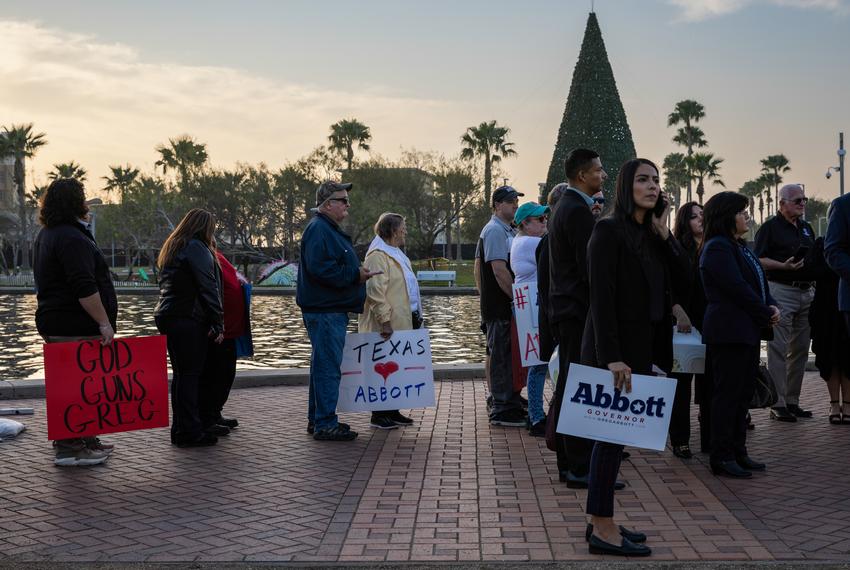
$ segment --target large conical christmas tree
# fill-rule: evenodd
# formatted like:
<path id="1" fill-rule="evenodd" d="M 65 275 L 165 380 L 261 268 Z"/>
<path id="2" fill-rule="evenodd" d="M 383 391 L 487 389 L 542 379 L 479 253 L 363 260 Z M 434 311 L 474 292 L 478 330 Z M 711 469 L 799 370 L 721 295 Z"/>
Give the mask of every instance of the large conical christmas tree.
<path id="1" fill-rule="evenodd" d="M 580 53 L 575 69 L 563 117 L 558 133 L 557 141 L 547 177 L 547 193 L 554 185 L 565 181 L 564 162 L 569 151 L 576 148 L 589 148 L 598 152 L 609 177 L 605 185 L 605 194 L 612 197 L 617 173 L 624 162 L 636 156 L 634 144 L 621 101 L 595 13 L 590 12 Z"/>

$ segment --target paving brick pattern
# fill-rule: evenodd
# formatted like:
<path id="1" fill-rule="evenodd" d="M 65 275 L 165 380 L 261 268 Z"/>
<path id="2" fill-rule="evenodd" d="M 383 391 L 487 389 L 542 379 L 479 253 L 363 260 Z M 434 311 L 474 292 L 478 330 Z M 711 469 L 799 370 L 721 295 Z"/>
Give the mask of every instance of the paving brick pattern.
<path id="1" fill-rule="evenodd" d="M 37 408 L 35 417 L 23 418 L 29 429 L 15 441 L 0 443 L 0 559 L 68 561 L 291 561 L 295 562 L 490 561 L 590 560 L 584 541 L 586 491 L 569 490 L 558 481 L 555 456 L 523 429 L 489 427 L 484 402 L 487 388 L 481 379 L 437 383 L 438 408 L 412 411 L 415 425 L 385 433 L 368 428 L 368 413 L 344 416 L 362 435 L 353 443 L 315 442 L 305 434 L 306 387 L 257 388 L 234 391 L 228 411 L 244 424 L 215 448 L 181 450 L 169 446 L 167 429 L 109 435 L 118 448 L 106 465 L 88 468 L 56 468 L 46 439 L 43 400 L 17 401 L 13 404 Z M 750 454 L 769 463 L 769 471 L 747 482 L 715 478 L 707 471 L 705 455 L 685 463 L 668 453 L 634 450 L 620 473 L 630 486 L 617 494 L 617 513 L 622 523 L 647 532 L 657 560 L 847 560 L 850 554 L 850 426 L 829 426 L 826 420 L 826 393 L 823 383 L 811 373 L 804 384 L 805 404 L 815 409 L 816 418 L 794 424 L 771 422 L 764 411 L 755 413 L 756 431 L 751 433 Z"/>

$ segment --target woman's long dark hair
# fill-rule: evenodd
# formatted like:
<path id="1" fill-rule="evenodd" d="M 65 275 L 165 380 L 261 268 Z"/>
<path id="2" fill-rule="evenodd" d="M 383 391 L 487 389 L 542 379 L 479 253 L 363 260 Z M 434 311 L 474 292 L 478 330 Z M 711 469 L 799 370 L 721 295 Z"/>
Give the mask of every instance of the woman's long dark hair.
<path id="1" fill-rule="evenodd" d="M 164 242 L 157 259 L 157 265 L 160 270 L 166 267 L 181 250 L 194 238 L 199 239 L 209 248 L 214 260 L 218 263 L 215 253 L 215 240 L 214 236 L 215 224 L 214 216 L 204 209 L 194 208 L 187 213 Z"/>
<path id="2" fill-rule="evenodd" d="M 636 172 L 640 166 L 645 164 L 654 168 L 658 174 L 659 169 L 652 161 L 642 158 L 637 158 L 628 161 L 621 166 L 616 182 L 615 199 L 614 206 L 610 216 L 618 219 L 622 221 L 633 220 L 634 213 L 636 208 L 633 195 L 633 185 Z M 643 226 L 647 229 L 652 222 L 652 216 L 645 216 Z"/>
<path id="3" fill-rule="evenodd" d="M 735 240 L 735 233 L 736 223 L 735 218 L 738 213 L 749 207 L 749 201 L 746 196 L 732 191 L 725 191 L 711 197 L 706 203 L 703 212 L 703 224 L 704 230 L 703 245 L 713 238 L 720 236 Z"/>
<path id="4" fill-rule="evenodd" d="M 698 244 L 695 236 L 691 228 L 690 222 L 693 212 L 694 207 L 703 207 L 695 201 L 691 201 L 686 203 L 680 207 L 676 214 L 674 225 L 673 234 L 686 251 L 693 252 L 697 250 Z"/>
<path id="5" fill-rule="evenodd" d="M 85 202 L 85 193 L 83 185 L 79 180 L 71 178 L 58 178 L 49 185 L 40 202 L 39 222 L 45 227 L 52 228 L 64 223 L 71 223 L 83 219 L 88 214 L 89 209 Z"/>

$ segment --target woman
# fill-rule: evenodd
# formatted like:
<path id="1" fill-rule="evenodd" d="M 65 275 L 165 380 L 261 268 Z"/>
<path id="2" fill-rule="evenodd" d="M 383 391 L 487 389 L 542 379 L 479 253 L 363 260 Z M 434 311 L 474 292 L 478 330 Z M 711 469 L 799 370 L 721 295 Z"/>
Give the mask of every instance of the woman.
<path id="1" fill-rule="evenodd" d="M 201 417 L 201 389 L 200 380 L 206 360 L 209 339 L 220 345 L 223 340 L 223 313 L 221 297 L 221 271 L 216 259 L 214 235 L 215 223 L 212 214 L 202 209 L 191 209 L 164 242 L 158 258 L 160 295 L 154 314 L 158 330 L 167 336 L 167 346 L 173 373 L 171 389 L 172 397 L 172 414 L 171 443 L 180 447 L 193 447 L 215 445 L 218 439 L 216 435 L 206 430 Z"/>
<path id="2" fill-rule="evenodd" d="M 674 289 L 678 295 L 688 287 L 688 257 L 665 224 L 669 205 L 659 186 L 658 168 L 648 159 L 634 159 L 623 164 L 618 177 L 613 211 L 595 226 L 588 245 L 588 266 L 590 297 L 590 308 L 582 344 L 582 363 L 610 370 L 613 374 L 615 388 L 627 393 L 631 391 L 631 373 L 652 375 L 654 365 L 668 374 L 672 367 L 672 301 Z M 623 446 L 597 441 L 592 451 L 587 504 L 587 512 L 591 517 L 588 536 L 590 553 L 629 556 L 648 556 L 652 550 L 642 543 L 647 536 L 617 526 L 613 520 L 614 488 Z M 654 212 L 658 200 L 662 200 L 663 209 Z"/>
<path id="3" fill-rule="evenodd" d="M 812 351 L 815 355 L 815 364 L 822 378 L 826 381 L 830 399 L 830 408 L 828 418 L 829 424 L 850 424 L 850 353 L 847 349 L 850 344 L 846 328 L 838 307 L 838 292 L 839 278 L 826 264 L 824 257 L 824 237 L 816 240 L 806 264 L 809 271 L 817 275 L 815 294 L 809 314 L 809 321 L 811 329 Z"/>
<path id="4" fill-rule="evenodd" d="M 703 237 L 703 208 L 696 202 L 688 202 L 679 208 L 675 218 L 673 234 L 688 255 L 691 272 L 691 289 L 680 299 L 675 299 L 672 311 L 679 333 L 689 333 L 694 327 L 700 332 L 703 327 L 703 317 L 705 309 L 705 298 L 698 272 L 697 253 Z M 672 409 L 669 430 L 670 442 L 674 455 L 680 458 L 689 459 L 693 456 L 689 446 L 690 438 L 690 423 L 691 381 L 694 375 L 689 373 L 675 373 L 670 375 L 677 380 L 676 394 Z M 700 418 L 702 444 L 701 449 L 705 451 L 709 448 L 708 441 L 709 432 L 707 428 L 709 416 L 703 374 L 697 374 L 696 378 Z"/>
<path id="5" fill-rule="evenodd" d="M 358 332 L 378 332 L 385 339 L 389 339 L 395 330 L 409 330 L 422 328 L 421 299 L 418 284 L 409 259 L 401 249 L 405 245 L 406 231 L 405 218 L 398 214 L 385 212 L 379 218 L 374 228 L 376 236 L 368 248 L 363 267 L 376 275 L 366 282 L 366 297 L 364 309 L 359 317 Z M 401 414 L 399 410 L 384 410 L 372 412 L 371 427 L 387 430 L 410 424 L 413 420 Z"/>
<path id="6" fill-rule="evenodd" d="M 531 201 L 519 207 L 514 217 L 514 224 L 519 230 L 512 242 L 509 257 L 515 285 L 527 282 L 537 284 L 537 262 L 535 253 L 540 242 L 547 229 L 546 221 L 550 208 Z M 541 364 L 529 367 L 527 378 L 529 429 L 531 436 L 544 437 L 546 429 L 546 417 L 543 410 L 543 394 L 547 364 Z"/>
<path id="7" fill-rule="evenodd" d="M 753 470 L 763 471 L 767 466 L 749 457 L 746 446 L 747 414 L 759 365 L 761 340 L 772 336 L 770 328 L 779 321 L 780 312 L 771 296 L 766 278 L 757 257 L 748 249 L 743 237 L 748 231 L 748 198 L 735 192 L 720 192 L 707 202 L 704 211 L 704 243 L 700 258 L 700 271 L 707 301 L 704 323 L 703 339 L 707 346 L 714 389 L 711 407 L 711 469 L 714 474 L 740 478 L 750 478 Z"/>
<path id="8" fill-rule="evenodd" d="M 40 203 L 39 221 L 43 227 L 34 242 L 33 269 L 37 293 L 36 328 L 47 343 L 99 339 L 104 346 L 111 343 L 115 333 L 118 305 L 108 265 L 91 232 L 84 188 L 80 181 L 70 178 L 59 178 L 50 183 Z M 59 466 L 83 466 L 100 464 L 106 461 L 115 446 L 101 441 L 96 437 L 54 440 L 55 456 L 54 463 Z"/>

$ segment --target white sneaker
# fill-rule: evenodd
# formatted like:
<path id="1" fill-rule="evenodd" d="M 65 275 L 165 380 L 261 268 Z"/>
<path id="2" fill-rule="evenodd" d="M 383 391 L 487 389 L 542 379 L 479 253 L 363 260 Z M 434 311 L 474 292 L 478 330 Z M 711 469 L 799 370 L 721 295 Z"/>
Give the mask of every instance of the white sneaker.
<path id="1" fill-rule="evenodd" d="M 57 448 L 54 464 L 58 466 L 86 466 L 97 465 L 105 462 L 109 456 L 109 452 L 99 451 L 83 446 L 82 448 L 61 446 Z"/>

